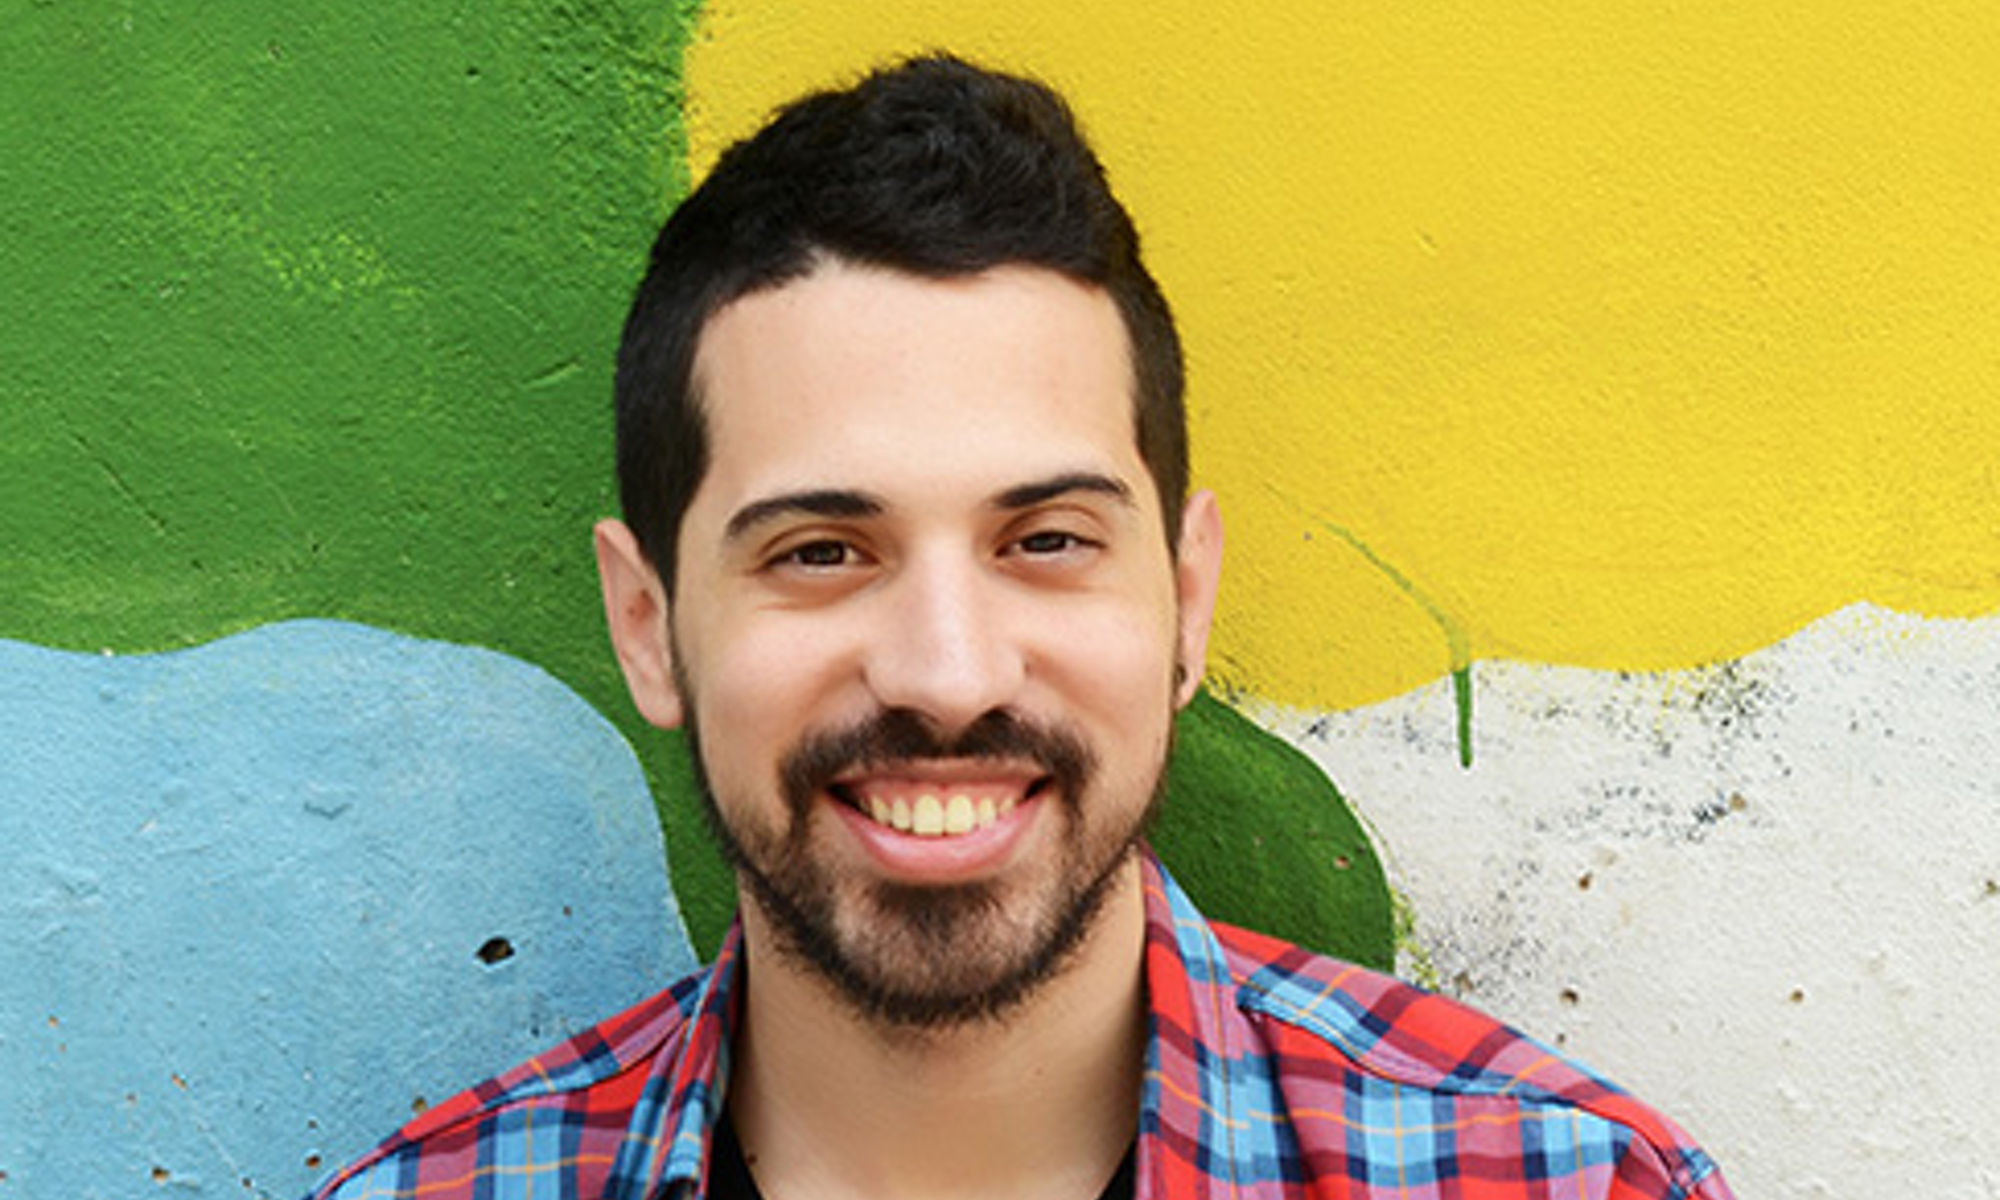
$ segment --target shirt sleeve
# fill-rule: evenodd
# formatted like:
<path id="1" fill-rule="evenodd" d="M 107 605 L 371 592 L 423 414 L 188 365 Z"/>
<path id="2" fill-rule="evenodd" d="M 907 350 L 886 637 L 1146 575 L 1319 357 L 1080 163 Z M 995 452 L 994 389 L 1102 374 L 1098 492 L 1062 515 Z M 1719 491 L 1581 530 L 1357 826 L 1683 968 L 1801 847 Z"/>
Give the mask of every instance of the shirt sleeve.
<path id="1" fill-rule="evenodd" d="M 1658 1143 L 1636 1137 L 1619 1166 L 1606 1200 L 1736 1200 L 1716 1164 L 1704 1151 L 1682 1143 L 1676 1143 L 1663 1150 Z"/>

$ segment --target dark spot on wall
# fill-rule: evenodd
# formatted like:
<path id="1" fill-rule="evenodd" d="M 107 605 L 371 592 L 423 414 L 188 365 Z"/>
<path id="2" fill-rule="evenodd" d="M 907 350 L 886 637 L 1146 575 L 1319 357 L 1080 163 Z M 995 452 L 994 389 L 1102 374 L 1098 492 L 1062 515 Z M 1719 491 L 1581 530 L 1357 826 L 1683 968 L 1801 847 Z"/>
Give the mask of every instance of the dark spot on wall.
<path id="1" fill-rule="evenodd" d="M 1717 664 L 1703 671 L 1702 683 L 1693 698 L 1693 711 L 1712 727 L 1720 731 L 1750 732 L 1775 698 L 1767 682 L 1751 675 L 1739 659 Z"/>
<path id="2" fill-rule="evenodd" d="M 514 956 L 515 950 L 510 941 L 502 936 L 496 936 L 489 939 L 478 948 L 475 955 L 482 963 L 491 966 L 507 960 Z"/>
<path id="3" fill-rule="evenodd" d="M 165 1168 L 161 1166 L 154 1166 L 151 1171 L 150 1174 L 153 1181 L 158 1184 L 164 1184 L 168 1182 L 171 1177 L 169 1171 Z"/>
<path id="4" fill-rule="evenodd" d="M 1728 818 L 1745 813 L 1749 807 L 1749 801 L 1739 792 L 1731 792 L 1727 796 L 1701 805 L 1693 810 L 1694 825 L 1686 831 L 1689 840 L 1699 840 L 1709 829 L 1718 825 Z"/>
<path id="5" fill-rule="evenodd" d="M 171 1083 L 178 1089 L 184 1091 L 188 1091 L 188 1085 L 184 1078 L 176 1073 L 170 1075 Z"/>
<path id="6" fill-rule="evenodd" d="M 1351 858 L 1347 855 L 1342 854 L 1334 857 L 1333 864 L 1337 870 L 1350 870 L 1353 864 Z"/>
<path id="7" fill-rule="evenodd" d="M 1788 998 L 1791 1004 L 1800 1004 L 1804 1002 L 1806 998 L 1806 993 L 1802 987 L 1795 987 L 1789 994 Z"/>
<path id="8" fill-rule="evenodd" d="M 421 1115 L 429 1109 L 429 1103 L 424 1096 L 418 1095 L 413 1098 L 410 1106 L 410 1110 L 413 1115 Z"/>
<path id="9" fill-rule="evenodd" d="M 315 816 L 330 820 L 339 818 L 351 808 L 351 802 L 345 799 L 314 798 L 305 800 L 302 806 L 306 812 Z"/>
<path id="10" fill-rule="evenodd" d="M 304 1160 L 304 1164 L 308 1169 L 315 1170 L 319 1169 L 322 1164 L 322 1157 L 316 1153 L 309 1153 Z"/>
<path id="11" fill-rule="evenodd" d="M 1585 871 L 1577 880 L 1577 887 L 1581 890 L 1586 891 L 1590 890 L 1594 882 L 1594 873 L 1590 871 Z"/>
<path id="12" fill-rule="evenodd" d="M 1559 999 L 1564 1005 L 1573 1006 L 1579 1004 L 1581 999 L 1579 991 L 1573 987 L 1564 987 L 1559 994 Z"/>

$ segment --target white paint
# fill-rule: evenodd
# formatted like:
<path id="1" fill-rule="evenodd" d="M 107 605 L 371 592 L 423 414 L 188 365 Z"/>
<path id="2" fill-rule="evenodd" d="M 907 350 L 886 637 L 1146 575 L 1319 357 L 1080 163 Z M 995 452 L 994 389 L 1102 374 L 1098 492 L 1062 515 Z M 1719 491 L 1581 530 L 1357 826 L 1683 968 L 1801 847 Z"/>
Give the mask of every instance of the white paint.
<path id="1" fill-rule="evenodd" d="M 1459 768 L 1448 680 L 1359 711 L 1328 714 L 1264 711 L 1259 718 L 1319 760 L 1374 829 L 1392 880 L 1416 912 L 1415 943 L 1403 967 L 1600 1068 L 1692 1129 L 1746 1199 L 1923 1195 L 1931 1200 L 1994 1200 L 2000 1189 L 2000 849 L 2000 618 L 1925 621 L 1858 605 L 1732 664 L 1659 674 L 1619 674 L 1500 661 L 1475 667 L 1474 767 Z"/>

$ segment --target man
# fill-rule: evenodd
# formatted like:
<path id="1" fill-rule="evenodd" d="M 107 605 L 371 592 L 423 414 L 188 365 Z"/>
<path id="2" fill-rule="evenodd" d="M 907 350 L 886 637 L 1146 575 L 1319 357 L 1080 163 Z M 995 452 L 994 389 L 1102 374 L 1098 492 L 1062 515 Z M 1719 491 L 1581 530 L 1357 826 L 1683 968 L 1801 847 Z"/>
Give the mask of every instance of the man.
<path id="1" fill-rule="evenodd" d="M 426 1114 L 328 1186 L 330 1196 L 907 1197 L 1728 1196 L 1709 1159 L 1645 1106 L 1483 1017 L 1368 972 L 1203 920 L 1140 841 L 1167 756 L 1172 715 L 1198 684 L 1220 567 L 1221 527 L 1212 495 L 1188 495 L 1179 341 L 1131 226 L 1059 99 L 1038 85 L 929 57 L 795 104 L 723 159 L 663 229 L 625 331 L 617 381 L 623 522 L 601 523 L 596 548 L 613 641 L 637 706 L 655 725 L 687 727 L 709 813 L 738 877 L 740 918 L 712 967 L 565 1045 Z"/>

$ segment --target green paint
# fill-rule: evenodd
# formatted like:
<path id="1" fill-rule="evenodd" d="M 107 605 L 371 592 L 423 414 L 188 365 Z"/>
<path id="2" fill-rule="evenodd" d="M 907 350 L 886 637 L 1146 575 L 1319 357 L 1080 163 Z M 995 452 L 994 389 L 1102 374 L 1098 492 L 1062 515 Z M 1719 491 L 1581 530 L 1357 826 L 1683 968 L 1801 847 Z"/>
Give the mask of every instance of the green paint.
<path id="1" fill-rule="evenodd" d="M 1303 754 L 1203 691 L 1180 717 L 1167 800 L 1151 840 L 1185 887 L 1210 916 L 1263 931 L 1383 971 L 1393 963 L 1395 941 L 1390 893 L 1367 834 L 1331 781 Z"/>
<path id="2" fill-rule="evenodd" d="M 500 650 L 544 667 L 613 719 L 641 756 L 658 801 L 685 915 L 702 954 L 711 953 L 733 907 L 733 881 L 706 838 L 681 739 L 650 728 L 633 712 L 606 642 L 588 547 L 591 522 L 614 511 L 609 375 L 618 331 L 657 225 L 687 185 L 679 71 L 696 1 L 583 0 L 525 7 L 455 2 L 358 10 L 324 0 L 290 4 L 11 4 L 0 49 L 0 227 L 8 286 L 0 291 L 0 514 L 0 636 L 60 647 L 134 652 L 184 647 L 285 617 L 330 616 Z M 1218 914 L 1371 960 L 1381 872 L 1335 793 L 1286 746 L 1206 699 L 1185 720 L 1173 804 L 1158 834 L 1167 854 Z"/>
<path id="3" fill-rule="evenodd" d="M 1381 556 L 1350 530 L 1306 509 L 1275 488 L 1268 488 L 1271 494 L 1313 524 L 1343 541 L 1412 601 L 1438 626 L 1446 641 L 1453 684 L 1459 757 L 1462 766 L 1469 768 L 1473 762 L 1472 740 L 1472 692 L 1470 639 L 1464 628 L 1406 575 Z"/>
<path id="4" fill-rule="evenodd" d="M 1473 699 L 1471 670 L 1469 664 L 1453 667 L 1452 676 L 1456 721 L 1456 731 L 1461 766 L 1469 769 L 1473 762 L 1472 740 L 1472 725 Z"/>

